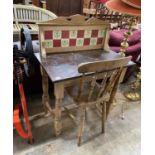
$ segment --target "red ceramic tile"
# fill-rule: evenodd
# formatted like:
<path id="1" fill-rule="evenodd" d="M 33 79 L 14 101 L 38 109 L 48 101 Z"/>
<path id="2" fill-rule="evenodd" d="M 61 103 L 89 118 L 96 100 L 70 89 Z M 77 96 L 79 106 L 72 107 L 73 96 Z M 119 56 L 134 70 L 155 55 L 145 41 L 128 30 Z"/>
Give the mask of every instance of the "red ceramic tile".
<path id="1" fill-rule="evenodd" d="M 69 38 L 69 31 L 67 29 L 66 31 L 62 31 L 62 38 Z"/>
<path id="2" fill-rule="evenodd" d="M 69 46 L 76 46 L 76 39 L 70 39 L 69 42 Z"/>
<path id="3" fill-rule="evenodd" d="M 84 36 L 84 30 L 78 30 L 77 35 L 78 38 L 83 38 Z"/>
<path id="4" fill-rule="evenodd" d="M 61 40 L 53 40 L 53 47 L 61 47 Z"/>
<path id="5" fill-rule="evenodd" d="M 45 31 L 44 33 L 44 37 L 45 41 L 47 39 L 52 39 L 53 37 L 53 32 L 51 31 Z"/>
<path id="6" fill-rule="evenodd" d="M 92 37 L 97 37 L 98 35 L 98 30 L 92 30 L 91 38 Z"/>
<path id="7" fill-rule="evenodd" d="M 97 40 L 97 44 L 102 44 L 103 40 L 103 38 L 98 38 Z"/>
<path id="8" fill-rule="evenodd" d="M 90 38 L 85 38 L 84 41 L 84 47 L 86 45 L 90 45 Z"/>

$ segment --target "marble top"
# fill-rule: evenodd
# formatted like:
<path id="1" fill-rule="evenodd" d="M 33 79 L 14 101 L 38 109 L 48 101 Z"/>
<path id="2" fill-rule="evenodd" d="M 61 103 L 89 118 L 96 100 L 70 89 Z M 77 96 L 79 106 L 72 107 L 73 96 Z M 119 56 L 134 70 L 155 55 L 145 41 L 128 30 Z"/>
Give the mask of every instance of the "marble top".
<path id="1" fill-rule="evenodd" d="M 58 82 L 71 79 L 77 78 L 81 76 L 80 72 L 79 74 L 78 71 L 78 65 L 85 62 L 90 62 L 102 60 L 110 60 L 120 58 L 121 56 L 117 53 L 110 51 L 112 52 L 106 52 L 103 50 L 88 50 L 90 51 L 85 51 L 75 52 L 65 53 L 51 54 L 46 57 L 47 58 L 42 58 L 40 55 L 40 53 L 35 53 L 35 55 L 38 60 L 47 73 L 52 82 Z M 127 67 L 136 64 L 131 61 L 130 61 L 127 66 Z"/>

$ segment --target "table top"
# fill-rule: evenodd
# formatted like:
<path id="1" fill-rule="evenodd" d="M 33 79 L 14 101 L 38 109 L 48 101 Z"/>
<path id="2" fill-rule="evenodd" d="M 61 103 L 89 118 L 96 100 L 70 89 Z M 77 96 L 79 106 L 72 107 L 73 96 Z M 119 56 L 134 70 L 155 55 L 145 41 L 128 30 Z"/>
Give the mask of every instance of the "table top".
<path id="1" fill-rule="evenodd" d="M 90 62 L 102 60 L 108 60 L 115 59 L 121 57 L 119 54 L 111 51 L 112 52 L 106 52 L 101 49 L 102 50 L 93 50 L 76 52 L 53 54 L 49 55 L 45 58 L 41 58 L 40 53 L 35 53 L 35 55 L 38 60 L 47 73 L 49 77 L 52 81 L 53 83 L 71 79 L 77 78 L 81 76 L 80 72 L 79 74 L 78 71 L 78 65 L 85 62 Z M 135 64 L 131 61 L 130 61 L 127 66 L 130 66 Z"/>

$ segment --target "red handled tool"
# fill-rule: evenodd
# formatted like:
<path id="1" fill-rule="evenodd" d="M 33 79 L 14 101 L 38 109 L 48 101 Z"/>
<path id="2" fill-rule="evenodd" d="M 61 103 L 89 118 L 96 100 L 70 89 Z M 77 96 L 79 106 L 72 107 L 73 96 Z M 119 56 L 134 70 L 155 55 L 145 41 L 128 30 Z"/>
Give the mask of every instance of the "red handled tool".
<path id="1" fill-rule="evenodd" d="M 14 81 L 15 79 L 18 86 L 20 97 L 20 104 L 14 108 L 13 113 L 13 124 L 16 130 L 21 137 L 25 139 L 29 139 L 28 140 L 31 145 L 33 142 L 33 138 L 32 134 L 31 127 L 28 115 L 27 106 L 24 90 L 23 85 L 23 75 L 22 64 L 25 64 L 26 60 L 23 56 L 22 58 L 18 50 L 14 48 L 14 56 L 13 54 L 14 61 L 13 59 L 14 67 Z M 20 115 L 20 111 L 21 111 L 23 116 L 26 129 L 23 128 L 21 122 Z"/>

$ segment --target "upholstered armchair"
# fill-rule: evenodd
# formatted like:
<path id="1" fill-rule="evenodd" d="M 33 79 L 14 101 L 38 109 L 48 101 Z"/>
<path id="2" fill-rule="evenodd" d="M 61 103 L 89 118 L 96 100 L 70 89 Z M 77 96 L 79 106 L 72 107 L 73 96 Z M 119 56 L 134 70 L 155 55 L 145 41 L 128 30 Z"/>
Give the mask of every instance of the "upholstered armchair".
<path id="1" fill-rule="evenodd" d="M 137 61 L 141 53 L 141 30 L 139 29 L 135 29 L 132 34 L 129 38 L 128 43 L 129 43 L 129 47 L 126 50 L 125 55 L 128 56 L 132 56 L 132 62 L 133 60 L 136 64 L 137 62 Z M 116 52 L 119 53 L 120 51 L 120 47 L 121 47 L 120 45 L 123 40 L 124 36 L 123 36 L 125 31 L 128 31 L 125 29 L 121 29 L 119 30 L 111 30 L 109 34 L 109 45 L 111 50 Z M 126 73 L 124 80 L 124 81 L 128 79 L 128 78 L 131 74 L 133 71 L 133 69 L 131 68 L 129 68 Z"/>
<path id="2" fill-rule="evenodd" d="M 126 51 L 125 54 L 127 56 L 131 55 L 132 57 L 132 61 L 136 62 L 137 59 L 141 52 L 141 30 L 134 30 L 132 35 L 129 38 L 129 42 L 128 40 L 129 46 Z M 125 31 L 127 31 L 126 29 L 122 29 L 120 30 L 114 30 L 110 31 L 110 35 L 109 42 L 110 49 L 118 53 L 120 50 L 120 45 L 123 40 L 124 36 L 123 36 Z"/>

